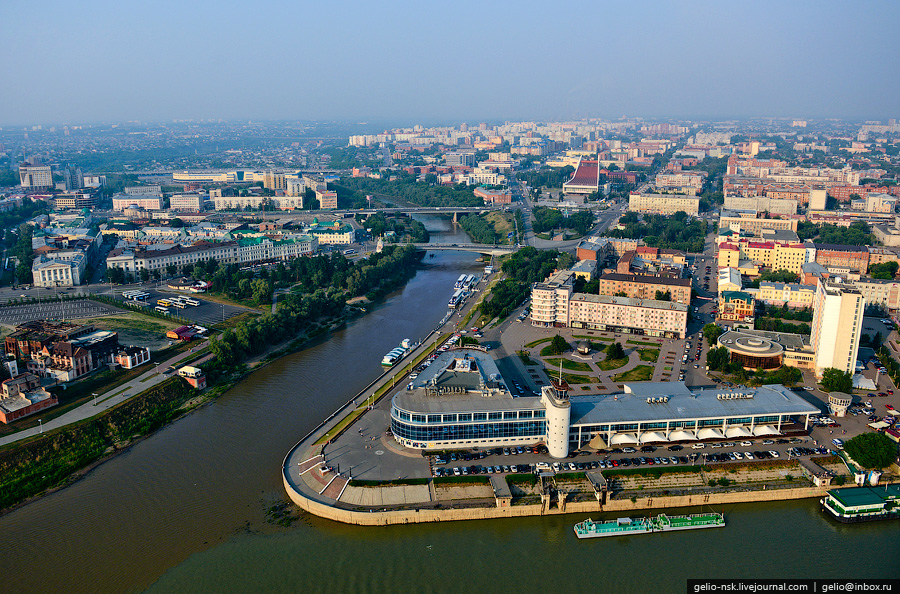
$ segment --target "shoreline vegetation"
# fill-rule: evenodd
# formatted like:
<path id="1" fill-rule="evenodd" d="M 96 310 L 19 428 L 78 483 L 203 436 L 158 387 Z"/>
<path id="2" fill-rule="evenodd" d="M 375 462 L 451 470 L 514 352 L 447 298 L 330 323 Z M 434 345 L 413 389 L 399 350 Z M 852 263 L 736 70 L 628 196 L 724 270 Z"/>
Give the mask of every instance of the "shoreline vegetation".
<path id="1" fill-rule="evenodd" d="M 317 287 L 313 292 L 293 291 L 281 297 L 275 312 L 244 318 L 233 324 L 226 323 L 220 335 L 211 339 L 209 349 L 216 357 L 205 367 L 209 388 L 199 394 L 178 377 L 171 378 L 94 417 L 0 448 L 0 515 L 66 486 L 86 475 L 90 470 L 183 415 L 217 398 L 250 373 L 283 356 L 297 351 L 310 341 L 340 327 L 353 315 L 364 313 L 365 309 L 347 302 L 361 298 L 374 302 L 405 285 L 414 275 L 422 256 L 411 246 L 387 246 L 383 252 L 359 263 L 339 262 L 340 256 L 310 258 L 309 278 L 303 279 L 295 286 Z"/>

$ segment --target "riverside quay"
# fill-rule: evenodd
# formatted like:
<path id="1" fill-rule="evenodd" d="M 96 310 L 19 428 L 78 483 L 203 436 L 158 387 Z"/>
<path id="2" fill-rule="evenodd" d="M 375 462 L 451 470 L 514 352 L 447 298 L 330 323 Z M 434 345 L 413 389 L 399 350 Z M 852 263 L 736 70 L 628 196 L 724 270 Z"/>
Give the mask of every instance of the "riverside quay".
<path id="1" fill-rule="evenodd" d="M 512 394 L 490 355 L 479 350 L 460 348 L 443 352 L 417 377 L 393 397 L 391 409 L 391 428 L 395 440 L 404 447 L 424 450 L 545 444 L 553 458 L 565 458 L 571 451 L 585 446 L 596 449 L 653 443 L 698 442 L 709 440 L 796 434 L 808 431 L 809 416 L 818 414 L 819 410 L 780 384 L 729 390 L 713 389 L 690 390 L 683 382 L 647 382 L 624 384 L 624 393 L 569 397 L 567 383 L 553 379 L 551 386 L 543 386 L 540 397 L 517 397 Z"/>

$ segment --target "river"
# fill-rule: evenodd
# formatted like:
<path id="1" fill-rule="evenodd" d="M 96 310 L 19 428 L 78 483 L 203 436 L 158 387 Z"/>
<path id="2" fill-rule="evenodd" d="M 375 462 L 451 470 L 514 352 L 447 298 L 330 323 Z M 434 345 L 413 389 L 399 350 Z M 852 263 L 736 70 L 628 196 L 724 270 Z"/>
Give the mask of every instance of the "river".
<path id="1" fill-rule="evenodd" d="M 721 530 L 577 541 L 571 531 L 575 516 L 380 528 L 350 527 L 307 516 L 289 528 L 274 527 L 264 520 L 267 506 L 285 499 L 280 478 L 281 459 L 297 440 L 381 372 L 380 357 L 404 338 L 422 339 L 446 312 L 446 300 L 459 273 L 479 270 L 473 254 L 438 251 L 404 289 L 393 294 L 367 314 L 299 352 L 283 358 L 252 375 L 223 396 L 104 463 L 75 484 L 0 518 L 0 542 L 5 562 L 0 582 L 5 592 L 28 593 L 213 592 L 329 592 L 334 594 L 384 591 L 457 592 L 464 586 L 484 585 L 497 592 L 591 591 L 610 585 L 623 592 L 683 591 L 686 577 L 742 575 L 771 576 L 898 577 L 893 551 L 900 540 L 900 522 L 842 527 L 822 517 L 813 501 L 727 507 L 729 526 Z M 434 230 L 439 238 L 457 236 L 449 226 Z"/>

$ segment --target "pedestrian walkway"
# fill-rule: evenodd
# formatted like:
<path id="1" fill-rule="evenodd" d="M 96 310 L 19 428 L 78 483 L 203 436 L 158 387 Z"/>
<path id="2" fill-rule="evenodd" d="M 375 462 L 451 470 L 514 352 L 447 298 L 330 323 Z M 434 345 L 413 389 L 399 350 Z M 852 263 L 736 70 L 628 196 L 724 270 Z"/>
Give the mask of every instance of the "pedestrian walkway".
<path id="1" fill-rule="evenodd" d="M 7 436 L 0 438 L 0 446 L 5 445 L 80 421 L 93 417 L 164 381 L 170 376 L 162 372 L 193 356 L 195 350 L 209 345 L 208 341 L 190 350 L 170 358 L 149 369 L 144 373 L 126 383 L 115 387 L 97 396 L 91 401 L 60 416 L 43 423 L 37 427 L 28 428 Z M 194 365 L 199 365 L 211 359 L 214 355 L 208 354 L 196 361 Z"/>

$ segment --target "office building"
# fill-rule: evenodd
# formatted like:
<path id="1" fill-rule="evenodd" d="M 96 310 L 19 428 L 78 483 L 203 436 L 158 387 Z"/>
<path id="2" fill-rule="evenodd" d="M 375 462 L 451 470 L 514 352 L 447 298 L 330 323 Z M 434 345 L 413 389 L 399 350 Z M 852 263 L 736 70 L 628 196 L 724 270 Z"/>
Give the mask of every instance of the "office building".
<path id="1" fill-rule="evenodd" d="M 41 189 L 48 189 L 53 187 L 53 179 L 50 166 L 38 165 L 21 165 L 19 168 L 20 184 L 23 188 L 36 190 Z"/>
<path id="2" fill-rule="evenodd" d="M 810 343 L 816 354 L 816 374 L 820 376 L 826 368 L 835 368 L 852 374 L 855 370 L 865 306 L 865 300 L 859 289 L 837 277 L 819 280 L 816 293 Z"/>

